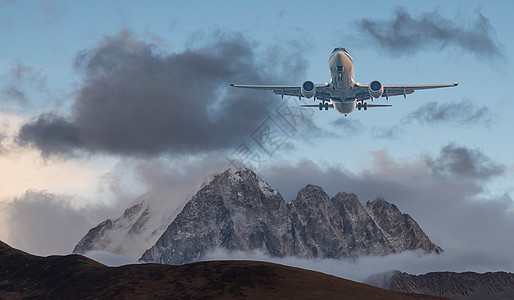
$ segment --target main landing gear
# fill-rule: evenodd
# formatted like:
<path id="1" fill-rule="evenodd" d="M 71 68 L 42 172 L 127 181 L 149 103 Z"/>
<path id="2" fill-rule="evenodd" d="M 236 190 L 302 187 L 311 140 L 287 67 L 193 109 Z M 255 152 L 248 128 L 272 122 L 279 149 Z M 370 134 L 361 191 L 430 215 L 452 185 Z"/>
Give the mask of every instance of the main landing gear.
<path id="1" fill-rule="evenodd" d="M 357 105 L 357 109 L 360 110 L 363 108 L 365 110 L 367 110 L 368 106 L 367 103 L 365 103 L 359 102 Z"/>
<path id="2" fill-rule="evenodd" d="M 322 110 L 324 108 L 326 110 L 328 110 L 329 107 L 327 102 L 320 102 L 319 105 L 319 110 Z"/>

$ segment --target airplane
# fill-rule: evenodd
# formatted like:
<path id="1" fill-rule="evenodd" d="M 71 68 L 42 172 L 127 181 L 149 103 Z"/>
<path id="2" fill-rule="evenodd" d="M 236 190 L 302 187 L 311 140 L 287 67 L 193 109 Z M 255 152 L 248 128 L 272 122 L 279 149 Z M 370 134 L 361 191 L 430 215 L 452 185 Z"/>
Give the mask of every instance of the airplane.
<path id="1" fill-rule="evenodd" d="M 300 86 L 256 85 L 245 85 L 231 84 L 231 87 L 266 90 L 270 90 L 277 94 L 289 96 L 294 96 L 300 98 L 314 98 L 314 101 L 321 100 L 320 104 L 314 105 L 300 105 L 304 107 L 317 107 L 321 110 L 325 109 L 334 108 L 339 112 L 346 116 L 357 108 L 359 110 L 374 107 L 388 107 L 393 105 L 378 104 L 366 103 L 367 99 L 372 101 L 377 98 L 384 97 L 388 100 L 392 96 L 403 95 L 405 99 L 407 94 L 411 94 L 416 90 L 450 87 L 455 87 L 459 83 L 432 85 L 383 85 L 379 80 L 374 80 L 368 85 L 355 82 L 354 77 L 354 68 L 353 59 L 345 48 L 335 48 L 330 55 L 328 62 L 331 76 L 330 83 L 320 84 L 307 80 Z"/>

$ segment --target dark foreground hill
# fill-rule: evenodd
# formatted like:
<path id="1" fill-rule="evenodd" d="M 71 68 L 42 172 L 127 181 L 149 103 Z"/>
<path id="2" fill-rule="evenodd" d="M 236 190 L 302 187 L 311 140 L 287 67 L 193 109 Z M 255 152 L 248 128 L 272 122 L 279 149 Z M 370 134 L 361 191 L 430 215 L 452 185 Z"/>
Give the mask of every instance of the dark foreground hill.
<path id="1" fill-rule="evenodd" d="M 78 255 L 37 257 L 12 248 L 0 241 L 0 299 L 40 298 L 65 299 L 117 298 L 122 299 L 158 299 L 162 298 L 189 299 L 326 299 L 442 299 L 437 297 L 386 290 L 320 273 L 270 263 L 250 261 L 211 261 L 179 266 L 152 264 L 130 265 L 119 267 L 108 267 L 85 257 Z"/>

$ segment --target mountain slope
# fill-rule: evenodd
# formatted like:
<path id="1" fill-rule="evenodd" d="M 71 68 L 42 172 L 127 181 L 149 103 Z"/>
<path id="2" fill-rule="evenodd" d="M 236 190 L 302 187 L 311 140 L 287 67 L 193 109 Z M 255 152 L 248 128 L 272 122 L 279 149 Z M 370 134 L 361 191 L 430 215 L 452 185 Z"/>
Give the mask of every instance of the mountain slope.
<path id="1" fill-rule="evenodd" d="M 264 262 L 232 261 L 203 262 L 189 265 L 177 266 L 151 264 L 131 265 L 113 268 L 102 265 L 80 255 L 37 257 L 12 248 L 0 241 L 0 299 L 36 298 L 55 299 L 147 299 L 151 298 L 164 299 L 324 299 L 346 298 L 351 299 L 442 299 L 437 297 L 391 291 L 316 272 Z"/>
<path id="2" fill-rule="evenodd" d="M 428 294 L 458 299 L 514 299 L 514 273 L 498 272 L 490 272 L 481 274 L 472 272 L 454 273 L 456 272 L 434 272 L 421 275 L 413 275 L 398 271 L 393 271 L 389 276 L 386 282 L 379 283 L 378 281 L 373 282 L 373 277 L 368 282 L 375 285 L 394 290 L 407 292 Z M 381 276 L 375 277 L 380 278 Z"/>
<path id="3" fill-rule="evenodd" d="M 257 250 L 267 255 L 278 257 L 289 256 L 308 258 L 337 258 L 364 255 L 383 255 L 410 250 L 421 249 L 428 253 L 434 251 L 438 253 L 442 250 L 431 242 L 411 217 L 400 212 L 397 207 L 382 200 L 373 201 L 364 207 L 353 194 L 340 193 L 331 199 L 320 187 L 308 185 L 299 192 L 297 198 L 286 205 L 280 193 L 271 187 L 250 170 L 243 167 L 239 169 L 230 169 L 216 176 L 196 193 L 153 246 L 143 254 L 141 261 L 174 264 L 183 264 L 201 260 L 207 252 L 220 248 L 245 251 Z"/>
<path id="4" fill-rule="evenodd" d="M 129 256 L 135 260 L 139 259 L 142 253 L 154 244 L 182 209 L 187 202 L 201 187 L 209 182 L 211 177 L 207 176 L 203 180 L 187 197 L 172 197 L 173 193 L 169 191 L 166 187 L 159 187 L 154 189 L 135 199 L 130 207 L 124 211 L 123 215 L 114 220 L 106 220 L 90 230 L 78 243 L 74 248 L 73 253 L 80 254 L 85 254 L 90 251 L 99 250 Z"/>
<path id="5" fill-rule="evenodd" d="M 154 246 L 144 253 L 142 261 L 153 262 L 161 262 L 173 264 L 180 264 L 198 261 L 209 250 L 220 247 L 232 250 L 260 250 L 267 254 L 282 256 L 287 252 L 282 247 L 288 229 L 282 221 L 287 212 L 285 202 L 277 191 L 258 178 L 256 174 L 250 171 L 241 172 L 235 169 L 229 169 L 223 173 L 215 176 L 211 182 L 203 187 L 186 205 L 182 211 L 161 236 Z"/>

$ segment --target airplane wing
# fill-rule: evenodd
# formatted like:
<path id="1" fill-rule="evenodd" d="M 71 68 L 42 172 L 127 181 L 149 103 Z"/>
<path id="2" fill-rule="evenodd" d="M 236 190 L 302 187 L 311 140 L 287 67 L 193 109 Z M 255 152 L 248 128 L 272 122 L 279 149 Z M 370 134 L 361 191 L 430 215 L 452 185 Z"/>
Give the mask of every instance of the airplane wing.
<path id="1" fill-rule="evenodd" d="M 301 86 L 284 86 L 272 85 L 268 86 L 264 85 L 243 85 L 229 84 L 233 87 L 252 89 L 266 90 L 270 90 L 277 94 L 282 96 L 286 96 L 303 97 L 301 93 Z M 328 101 L 330 100 L 330 94 L 326 92 L 329 84 L 316 84 L 316 99 Z"/>
<path id="2" fill-rule="evenodd" d="M 430 89 L 450 87 L 454 87 L 458 85 L 458 83 L 453 84 L 431 85 L 383 85 L 384 92 L 381 96 L 387 98 L 391 96 L 403 95 L 405 99 L 407 94 L 412 94 L 416 90 Z M 355 93 L 357 100 L 366 100 L 370 99 L 370 97 L 368 89 L 368 85 L 356 83 L 355 87 L 356 91 Z"/>

